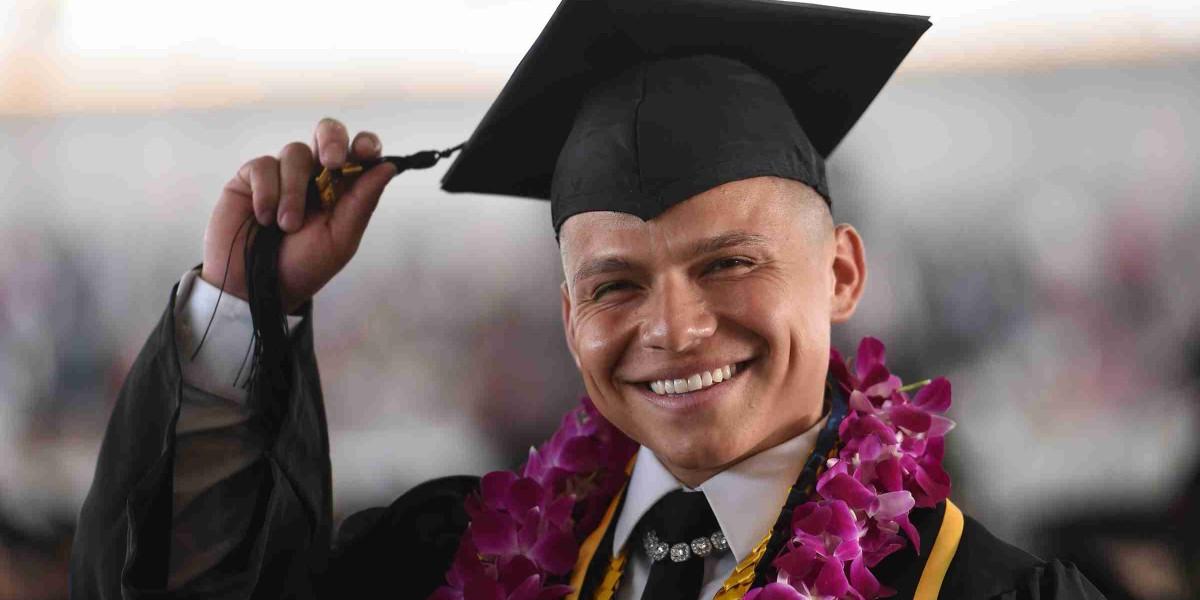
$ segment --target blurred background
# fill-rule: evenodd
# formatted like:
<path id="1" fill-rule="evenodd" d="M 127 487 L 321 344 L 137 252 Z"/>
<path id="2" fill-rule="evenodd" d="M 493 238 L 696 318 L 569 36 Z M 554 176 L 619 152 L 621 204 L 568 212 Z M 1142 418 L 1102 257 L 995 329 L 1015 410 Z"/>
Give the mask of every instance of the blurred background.
<path id="1" fill-rule="evenodd" d="M 840 6 L 931 15 L 934 25 L 829 161 L 836 216 L 864 232 L 871 271 L 866 299 L 852 323 L 834 330 L 838 346 L 849 353 L 864 334 L 886 341 L 892 368 L 908 381 L 945 374 L 955 385 L 949 457 L 958 502 L 1000 536 L 1040 554 L 1074 559 L 1111 598 L 1197 598 L 1200 557 L 1200 213 L 1197 145 L 1200 129 L 1200 6 L 1179 0 L 862 0 Z M 102 433 L 124 375 L 166 305 L 172 284 L 199 260 L 203 229 L 217 193 L 243 161 L 308 139 L 317 120 L 327 115 L 379 133 L 389 154 L 448 147 L 466 139 L 558 2 L 554 0 L 444 0 L 433 2 L 172 2 L 144 0 L 0 0 L 0 598 L 63 598 L 73 522 L 90 484 Z M 389 187 L 355 261 L 316 299 L 314 324 L 331 432 L 337 514 L 388 503 L 413 484 L 438 475 L 515 467 L 583 391 L 562 340 L 557 291 L 562 272 L 545 202 L 441 193 L 436 185 L 445 165 L 400 176 Z"/>

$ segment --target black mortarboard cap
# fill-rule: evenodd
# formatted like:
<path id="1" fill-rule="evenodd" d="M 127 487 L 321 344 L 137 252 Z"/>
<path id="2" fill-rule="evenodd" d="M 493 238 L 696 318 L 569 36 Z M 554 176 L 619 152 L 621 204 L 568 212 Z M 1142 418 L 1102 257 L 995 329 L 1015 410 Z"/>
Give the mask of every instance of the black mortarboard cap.
<path id="1" fill-rule="evenodd" d="M 803 181 L 830 200 L 823 162 L 855 123 L 930 23 L 927 17 L 856 10 L 772 0 L 563 0 L 441 181 L 446 191 L 502 194 L 551 200 L 555 231 L 570 215 L 593 210 L 621 211 L 649 220 L 673 205 L 719 184 L 760 175 L 774 175 Z"/>

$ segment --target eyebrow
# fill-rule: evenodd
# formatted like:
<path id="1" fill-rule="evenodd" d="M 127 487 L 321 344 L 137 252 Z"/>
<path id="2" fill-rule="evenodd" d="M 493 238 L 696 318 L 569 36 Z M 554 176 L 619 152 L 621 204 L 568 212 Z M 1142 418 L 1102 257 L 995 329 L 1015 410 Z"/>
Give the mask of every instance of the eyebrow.
<path id="1" fill-rule="evenodd" d="M 691 246 L 686 253 L 689 258 L 712 253 L 732 247 L 745 246 L 767 246 L 767 237 L 743 231 L 733 231 L 698 241 Z"/>
<path id="2" fill-rule="evenodd" d="M 608 273 L 626 271 L 633 268 L 632 264 L 625 259 L 613 257 L 609 257 L 588 262 L 575 272 L 572 278 L 572 287 L 577 286 L 579 282 L 588 278 Z"/>
<path id="3" fill-rule="evenodd" d="M 762 246 L 767 245 L 767 239 L 761 235 L 740 231 L 732 231 L 695 242 L 686 250 L 685 255 L 690 258 L 719 251 L 733 247 L 746 246 Z M 594 276 L 615 272 L 626 271 L 633 269 L 633 265 L 627 260 L 619 257 L 607 257 L 587 262 L 575 272 L 571 279 L 573 288 L 581 281 Z"/>

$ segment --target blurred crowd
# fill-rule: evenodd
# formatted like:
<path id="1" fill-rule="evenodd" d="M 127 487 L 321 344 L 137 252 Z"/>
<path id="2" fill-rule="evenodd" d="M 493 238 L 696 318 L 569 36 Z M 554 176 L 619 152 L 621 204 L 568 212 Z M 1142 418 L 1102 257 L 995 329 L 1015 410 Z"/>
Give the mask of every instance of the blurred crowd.
<path id="1" fill-rule="evenodd" d="M 1035 551 L 1075 560 L 1112 599 L 1179 599 L 1200 594 L 1200 441 L 1200 211 L 1196 140 L 1200 138 L 1200 59 L 1028 70 L 915 74 L 893 80 L 829 162 L 835 218 L 855 224 L 865 236 L 870 270 L 866 298 L 853 322 L 835 329 L 835 340 L 845 353 L 865 334 L 885 340 L 891 367 L 909 381 L 944 374 L 953 382 L 956 430 L 948 437 L 955 500 L 1001 536 Z M 336 115 L 353 128 L 377 131 L 392 154 L 450 146 L 466 138 L 487 106 L 487 97 L 269 105 L 199 111 L 0 118 L 0 439 L 0 598 L 63 598 L 72 523 L 90 483 L 101 436 L 122 378 L 166 304 L 172 283 L 199 261 L 203 226 L 218 191 L 242 161 L 308 137 L 320 116 Z M 447 195 L 436 189 L 440 168 L 399 176 L 390 186 L 354 263 L 316 299 L 314 320 L 330 425 L 337 513 L 388 503 L 408 487 L 432 476 L 516 466 L 583 391 L 562 339 L 558 292 L 561 270 L 546 203 L 511 198 Z"/>

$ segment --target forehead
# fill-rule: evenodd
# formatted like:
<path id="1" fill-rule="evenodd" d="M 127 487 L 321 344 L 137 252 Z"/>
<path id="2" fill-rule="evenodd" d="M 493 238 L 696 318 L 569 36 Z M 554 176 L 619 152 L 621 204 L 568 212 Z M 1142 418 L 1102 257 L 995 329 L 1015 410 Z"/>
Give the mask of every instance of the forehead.
<path id="1" fill-rule="evenodd" d="M 594 211 L 574 215 L 563 224 L 560 237 L 565 269 L 570 270 L 581 261 L 603 255 L 645 255 L 667 257 L 675 256 L 702 241 L 737 232 L 759 237 L 765 243 L 776 245 L 804 242 L 803 228 L 796 226 L 812 201 L 808 196 L 820 197 L 803 183 L 774 177 L 757 177 L 722 184 L 677 204 L 653 219 L 645 221 L 632 214 L 608 211 Z"/>

